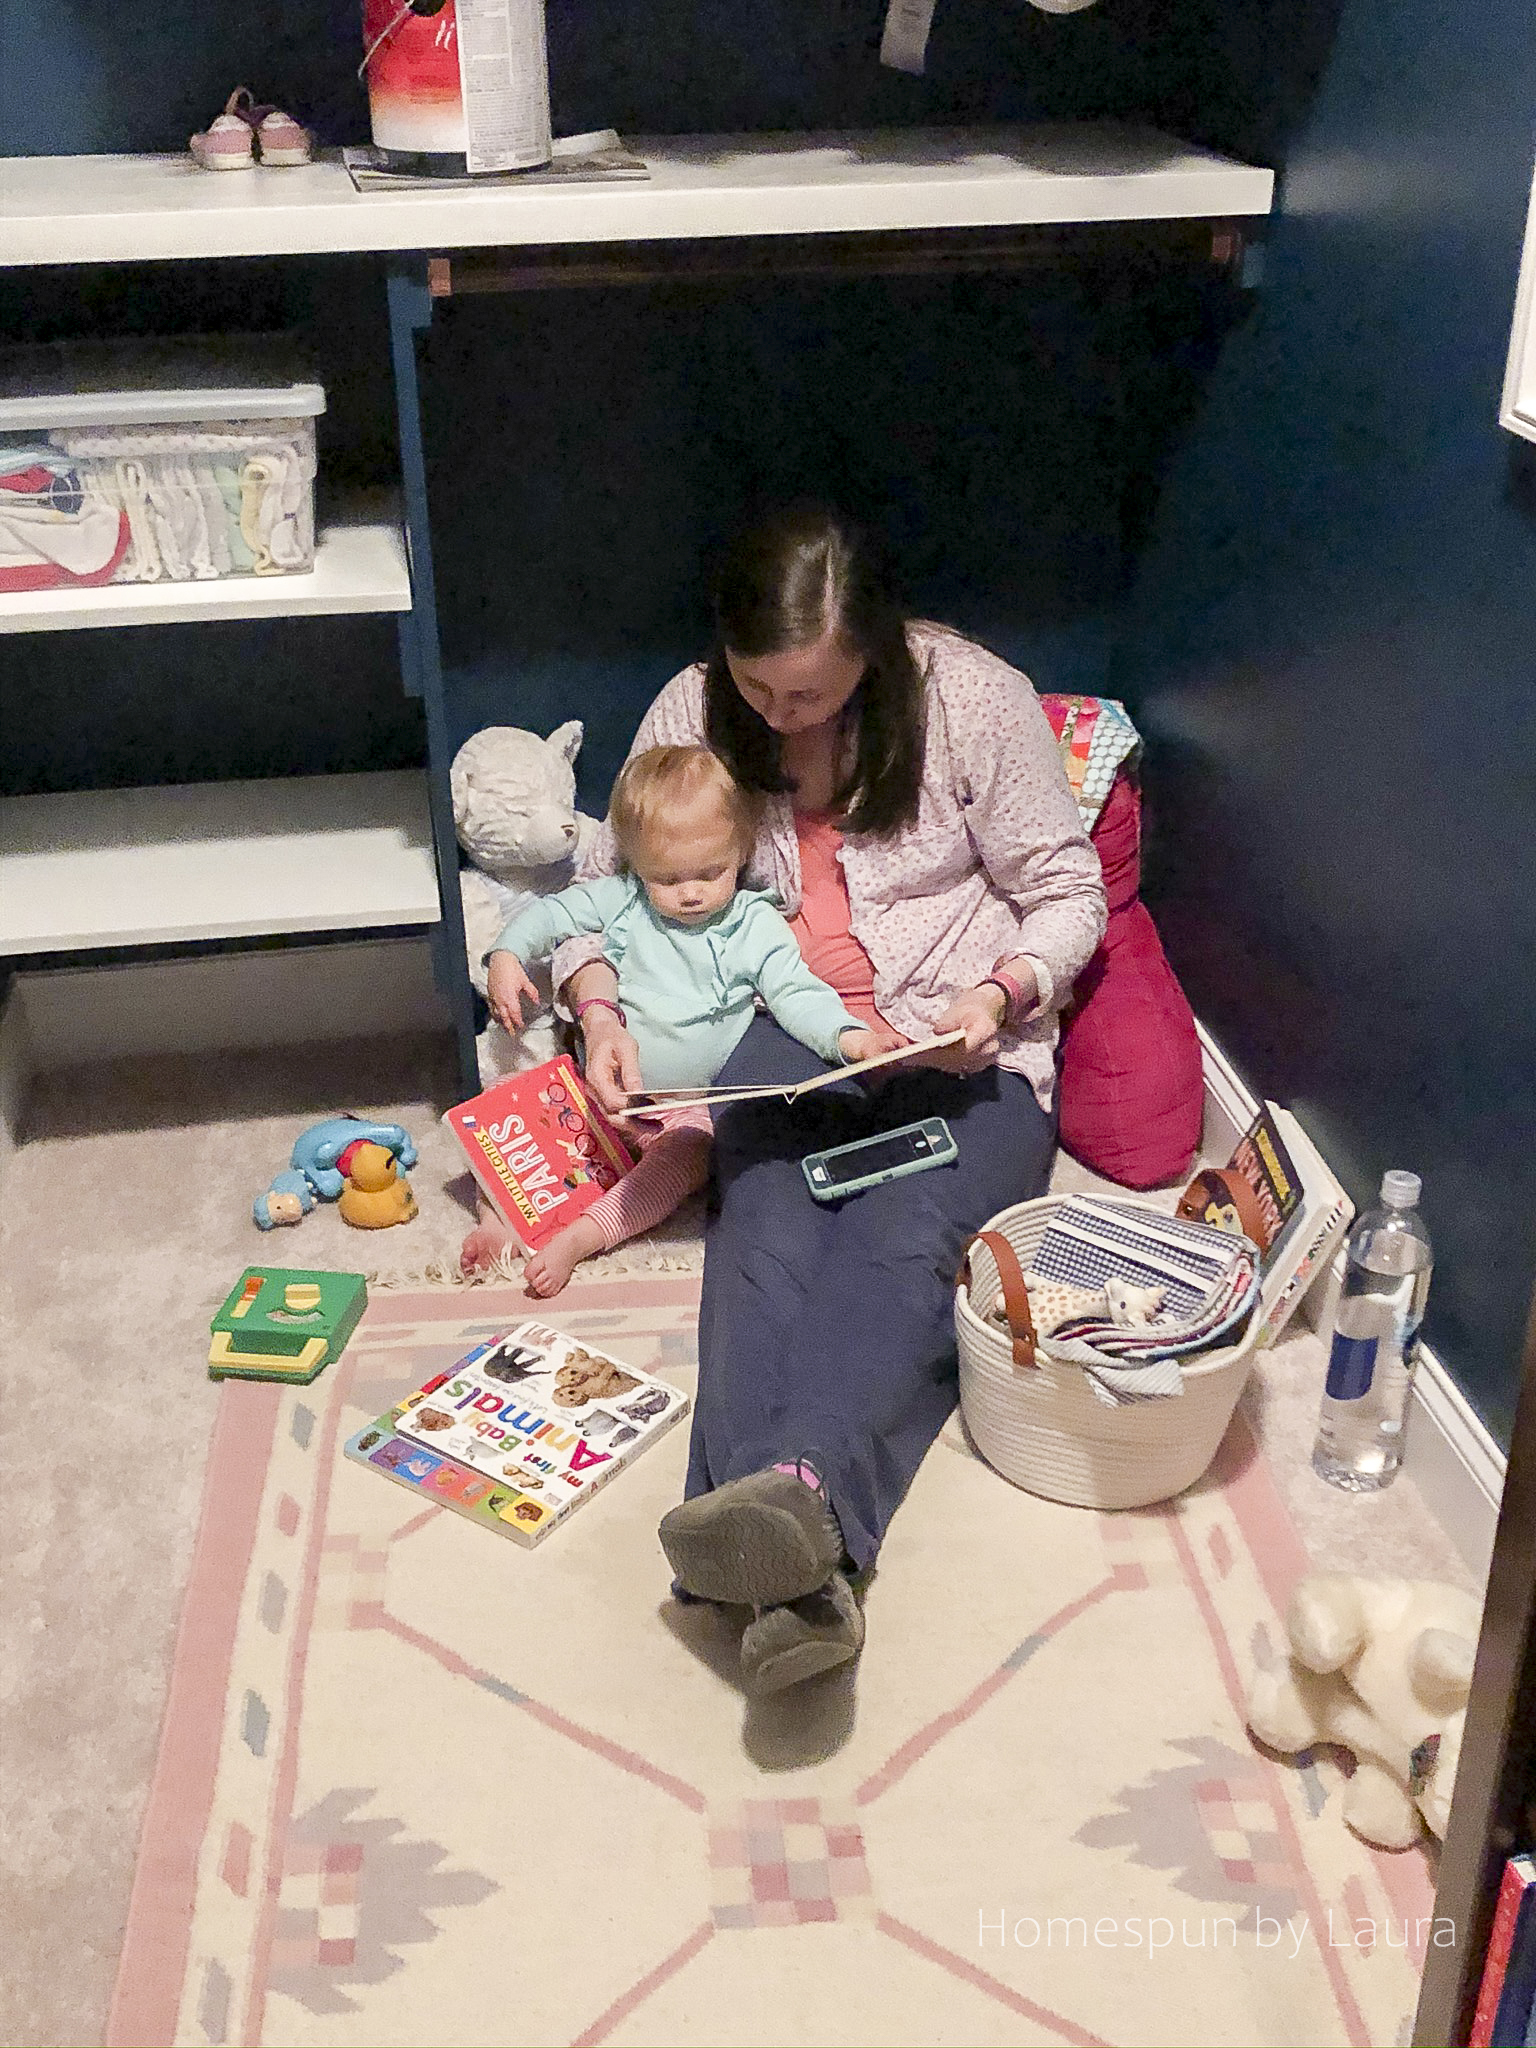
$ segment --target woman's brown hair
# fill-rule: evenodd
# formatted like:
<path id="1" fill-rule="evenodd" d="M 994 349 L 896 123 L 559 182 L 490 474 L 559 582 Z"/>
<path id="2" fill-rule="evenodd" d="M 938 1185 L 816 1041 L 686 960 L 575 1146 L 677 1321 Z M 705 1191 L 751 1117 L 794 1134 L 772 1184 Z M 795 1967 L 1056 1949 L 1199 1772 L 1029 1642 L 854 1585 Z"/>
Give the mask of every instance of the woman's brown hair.
<path id="1" fill-rule="evenodd" d="M 725 649 L 750 659 L 809 646 L 831 629 L 865 660 L 864 675 L 845 712 L 855 731 L 854 764 L 835 797 L 851 833 L 888 834 L 917 818 L 925 735 L 923 677 L 907 643 L 905 614 L 895 599 L 869 540 L 857 527 L 826 506 L 800 503 L 777 512 L 742 531 L 724 554 L 715 585 L 716 644 L 705 669 L 705 721 L 707 741 L 745 790 L 780 794 L 794 788 L 783 767 L 779 737 L 742 697 L 729 671 Z"/>

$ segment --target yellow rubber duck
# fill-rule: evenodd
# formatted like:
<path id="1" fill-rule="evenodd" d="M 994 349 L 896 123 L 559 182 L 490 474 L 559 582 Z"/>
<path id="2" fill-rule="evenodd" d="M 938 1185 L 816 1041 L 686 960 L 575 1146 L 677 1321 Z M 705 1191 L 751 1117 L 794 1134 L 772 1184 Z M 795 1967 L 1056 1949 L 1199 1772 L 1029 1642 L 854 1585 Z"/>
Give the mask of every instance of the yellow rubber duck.
<path id="1" fill-rule="evenodd" d="M 385 1147 L 371 1142 L 361 1144 L 354 1153 L 347 1182 L 337 1203 L 344 1222 L 359 1228 L 380 1228 L 409 1221 L 417 1214 L 417 1205 L 407 1180 L 400 1175 L 395 1157 Z"/>

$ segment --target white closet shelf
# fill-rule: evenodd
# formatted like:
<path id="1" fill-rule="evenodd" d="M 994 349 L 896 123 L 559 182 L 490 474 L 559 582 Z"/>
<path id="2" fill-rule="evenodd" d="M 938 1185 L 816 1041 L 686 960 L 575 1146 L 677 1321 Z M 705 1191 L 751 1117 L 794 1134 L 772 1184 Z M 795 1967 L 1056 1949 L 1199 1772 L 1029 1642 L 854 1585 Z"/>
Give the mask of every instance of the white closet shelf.
<path id="1" fill-rule="evenodd" d="M 408 771 L 12 797 L 0 801 L 0 955 L 435 923 L 440 912 L 424 773 Z"/>
<path id="2" fill-rule="evenodd" d="M 425 189 L 359 194 L 335 155 L 304 167 L 209 174 L 183 156 L 67 156 L 0 160 L 0 266 L 582 243 L 1263 215 L 1272 204 L 1273 174 L 1140 127 L 1085 122 L 1073 125 L 631 139 L 652 174 L 646 181 Z"/>
<path id="3" fill-rule="evenodd" d="M 243 575 L 197 582 L 125 584 L 0 593 L 0 633 L 44 631 L 208 621 L 409 611 L 412 599 L 404 539 L 399 520 L 366 515 L 360 507 L 327 521 L 318 532 L 313 570 L 274 576 Z"/>

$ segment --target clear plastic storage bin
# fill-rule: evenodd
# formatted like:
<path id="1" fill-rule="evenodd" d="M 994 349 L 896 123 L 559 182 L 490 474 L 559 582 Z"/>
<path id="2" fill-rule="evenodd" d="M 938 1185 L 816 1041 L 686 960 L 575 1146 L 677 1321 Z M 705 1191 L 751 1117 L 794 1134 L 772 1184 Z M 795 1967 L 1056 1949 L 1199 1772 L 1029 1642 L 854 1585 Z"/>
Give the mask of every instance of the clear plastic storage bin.
<path id="1" fill-rule="evenodd" d="M 314 562 L 315 417 L 326 407 L 323 389 L 313 382 L 285 380 L 273 349 L 255 338 L 239 342 L 80 344 L 23 350 L 0 359 L 0 593 L 114 583 L 164 583 L 309 572 Z"/>

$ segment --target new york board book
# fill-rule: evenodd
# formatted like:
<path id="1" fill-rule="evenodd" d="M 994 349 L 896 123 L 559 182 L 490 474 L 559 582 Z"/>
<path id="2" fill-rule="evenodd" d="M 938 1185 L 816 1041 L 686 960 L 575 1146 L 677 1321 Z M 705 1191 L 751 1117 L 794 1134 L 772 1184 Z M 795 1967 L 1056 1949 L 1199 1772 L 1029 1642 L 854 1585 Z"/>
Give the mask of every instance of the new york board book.
<path id="1" fill-rule="evenodd" d="M 669 1384 L 532 1319 L 477 1347 L 346 1442 L 345 1455 L 430 1499 L 527 1546 L 538 1542 L 689 1411 L 689 1398 Z"/>
<path id="2" fill-rule="evenodd" d="M 448 1110 L 441 1119 L 461 1144 L 478 1184 L 527 1249 L 535 1250 L 597 1200 L 634 1163 L 620 1136 L 590 1099 L 574 1062 L 564 1056 L 503 1080 L 481 1094 Z"/>

